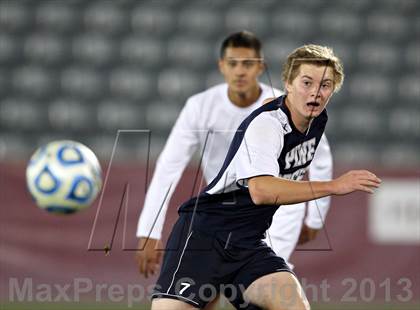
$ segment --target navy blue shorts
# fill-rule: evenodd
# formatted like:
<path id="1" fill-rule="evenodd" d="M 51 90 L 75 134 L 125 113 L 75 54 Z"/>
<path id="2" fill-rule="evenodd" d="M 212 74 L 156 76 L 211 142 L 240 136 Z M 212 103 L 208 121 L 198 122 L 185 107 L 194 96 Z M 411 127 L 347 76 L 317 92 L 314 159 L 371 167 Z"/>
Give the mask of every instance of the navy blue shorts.
<path id="1" fill-rule="evenodd" d="M 200 231 L 196 226 L 190 229 L 191 213 L 182 213 L 174 226 L 166 246 L 162 267 L 152 298 L 170 298 L 183 301 L 198 308 L 203 308 L 219 294 L 223 294 L 237 309 L 260 309 L 248 304 L 243 300 L 243 294 L 248 286 L 257 279 L 268 274 L 284 271 L 293 273 L 282 258 L 277 256 L 268 246 L 262 243 L 254 249 L 245 249 L 229 245 L 215 237 Z"/>

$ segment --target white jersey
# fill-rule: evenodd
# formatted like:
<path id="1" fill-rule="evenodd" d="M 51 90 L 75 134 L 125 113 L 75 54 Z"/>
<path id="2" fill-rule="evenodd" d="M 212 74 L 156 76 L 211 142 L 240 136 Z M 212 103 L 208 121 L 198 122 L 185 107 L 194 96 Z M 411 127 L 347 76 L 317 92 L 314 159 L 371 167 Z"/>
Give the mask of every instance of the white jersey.
<path id="1" fill-rule="evenodd" d="M 245 248 L 252 249 L 259 246 L 272 222 L 272 218 L 277 209 L 284 206 L 262 205 L 256 206 L 247 187 L 248 180 L 257 176 L 269 176 L 280 177 L 293 180 L 301 180 L 314 158 L 316 150 L 322 138 L 328 118 L 326 109 L 313 120 L 310 127 L 306 133 L 300 132 L 293 124 L 290 111 L 285 103 L 286 96 L 281 96 L 252 112 L 241 124 L 231 143 L 228 153 L 221 169 L 214 180 L 204 189 L 198 197 L 191 198 L 180 207 L 179 212 L 194 212 L 194 223 L 191 223 L 191 229 L 216 236 L 219 240 Z"/>
<path id="2" fill-rule="evenodd" d="M 202 154 L 201 168 L 207 184 L 214 178 L 220 169 L 226 156 L 230 143 L 239 125 L 251 112 L 262 105 L 265 99 L 280 96 L 282 92 L 260 82 L 261 94 L 257 101 L 245 108 L 241 108 L 232 103 L 228 97 L 228 85 L 224 83 L 210 88 L 189 98 L 181 112 L 173 128 L 164 148 L 157 161 L 155 171 L 145 199 L 145 203 L 138 223 L 137 236 L 149 236 L 160 240 L 168 204 L 174 191 L 185 168 L 196 151 L 200 150 Z"/>

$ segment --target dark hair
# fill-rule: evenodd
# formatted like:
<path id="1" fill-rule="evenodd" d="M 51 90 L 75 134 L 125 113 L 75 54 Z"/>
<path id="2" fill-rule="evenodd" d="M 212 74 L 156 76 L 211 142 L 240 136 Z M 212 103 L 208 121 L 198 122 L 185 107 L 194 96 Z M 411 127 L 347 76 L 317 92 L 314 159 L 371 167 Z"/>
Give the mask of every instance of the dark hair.
<path id="1" fill-rule="evenodd" d="M 257 54 L 258 57 L 261 57 L 261 51 L 262 45 L 260 41 L 252 32 L 246 31 L 242 31 L 240 32 L 234 33 L 225 38 L 221 45 L 220 54 L 220 58 L 224 58 L 225 50 L 229 47 L 241 47 L 253 49 Z"/>

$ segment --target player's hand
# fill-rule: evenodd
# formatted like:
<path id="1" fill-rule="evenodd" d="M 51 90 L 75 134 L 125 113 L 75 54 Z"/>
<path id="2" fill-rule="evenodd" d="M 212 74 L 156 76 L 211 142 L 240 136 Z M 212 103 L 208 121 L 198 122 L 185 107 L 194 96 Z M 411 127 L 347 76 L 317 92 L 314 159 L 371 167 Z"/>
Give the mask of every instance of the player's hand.
<path id="1" fill-rule="evenodd" d="M 140 274 L 143 274 L 148 279 L 149 274 L 154 275 L 158 271 L 163 251 L 162 244 L 160 240 L 151 238 L 141 237 L 139 240 L 136 254 L 136 258 Z"/>
<path id="2" fill-rule="evenodd" d="M 374 174 L 366 170 L 354 170 L 346 173 L 336 179 L 332 180 L 332 190 L 333 194 L 338 195 L 343 195 L 348 194 L 355 191 L 363 191 L 369 193 L 373 193 L 375 188 L 379 187 L 381 183 L 381 179 L 380 179 Z"/>
<path id="3" fill-rule="evenodd" d="M 315 239 L 319 230 L 320 229 L 314 229 L 309 227 L 305 224 L 303 224 L 300 235 L 298 240 L 298 244 L 300 245 L 306 243 Z"/>

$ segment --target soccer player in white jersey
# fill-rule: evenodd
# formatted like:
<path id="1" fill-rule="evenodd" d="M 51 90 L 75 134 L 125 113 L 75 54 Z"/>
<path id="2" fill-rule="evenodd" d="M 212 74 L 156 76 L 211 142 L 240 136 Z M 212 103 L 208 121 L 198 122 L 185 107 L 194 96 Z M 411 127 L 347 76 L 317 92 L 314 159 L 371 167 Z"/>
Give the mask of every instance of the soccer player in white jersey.
<path id="1" fill-rule="evenodd" d="M 152 310 L 204 309 L 228 285 L 234 288 L 235 295 L 231 297 L 236 309 L 244 309 L 241 302 L 249 303 L 253 309 L 282 310 L 309 310 L 310 306 L 296 277 L 283 259 L 275 254 L 262 240 L 276 210 L 284 205 L 294 204 L 333 195 L 345 195 L 358 190 L 370 193 L 381 184 L 381 180 L 367 170 L 351 171 L 331 181 L 301 181 L 314 156 L 323 134 L 328 118 L 326 107 L 334 92 L 340 89 L 344 75 L 341 62 L 329 48 L 316 45 L 306 45 L 297 49 L 290 54 L 284 67 L 282 77 L 287 93 L 253 111 L 241 124 L 235 134 L 222 167 L 213 181 L 197 196 L 184 203 L 179 209 L 179 217 L 173 228 L 167 244 L 161 272 L 153 295 Z"/>

